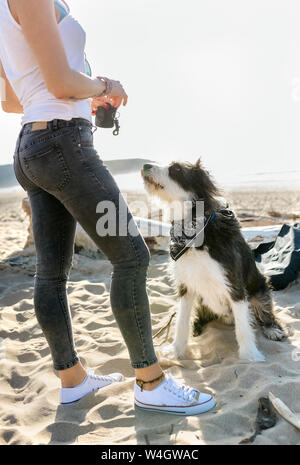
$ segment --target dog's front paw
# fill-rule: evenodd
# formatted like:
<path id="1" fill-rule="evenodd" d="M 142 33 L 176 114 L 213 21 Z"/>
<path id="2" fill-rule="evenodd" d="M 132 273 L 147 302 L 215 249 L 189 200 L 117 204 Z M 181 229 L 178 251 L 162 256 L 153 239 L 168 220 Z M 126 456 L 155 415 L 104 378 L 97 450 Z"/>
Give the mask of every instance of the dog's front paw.
<path id="1" fill-rule="evenodd" d="M 253 348 L 249 350 L 240 350 L 239 354 L 240 358 L 240 359 L 247 360 L 253 362 L 264 362 L 265 360 L 265 358 L 263 354 L 256 348 Z"/>
<path id="2" fill-rule="evenodd" d="M 184 357 L 185 352 L 186 351 L 179 348 L 179 347 L 174 344 L 172 344 L 165 347 L 161 350 L 163 356 L 170 359 L 180 359 Z"/>
<path id="3" fill-rule="evenodd" d="M 287 337 L 287 332 L 283 329 L 277 326 L 269 327 L 263 327 L 263 332 L 266 337 L 271 340 L 277 341 L 281 341 Z"/>

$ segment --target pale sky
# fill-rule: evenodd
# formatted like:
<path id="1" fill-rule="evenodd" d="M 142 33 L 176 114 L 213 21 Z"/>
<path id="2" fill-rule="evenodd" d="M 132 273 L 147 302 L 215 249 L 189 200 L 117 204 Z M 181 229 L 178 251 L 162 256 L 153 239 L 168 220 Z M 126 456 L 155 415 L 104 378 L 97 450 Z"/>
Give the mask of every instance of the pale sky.
<path id="1" fill-rule="evenodd" d="M 104 75 L 121 81 L 129 94 L 128 106 L 121 109 L 119 137 L 114 137 L 110 130 L 99 130 L 95 135 L 95 145 L 103 159 L 142 157 L 153 159 L 163 163 L 172 160 L 194 160 L 201 156 L 206 165 L 217 177 L 267 171 L 278 172 L 300 169 L 300 0 L 173 0 L 116 0 L 112 1 L 92 0 L 69 0 L 70 10 L 87 31 L 87 55 L 95 75 Z M 15 141 L 20 127 L 20 117 L 7 115 L 0 111 L 1 164 L 11 163 Z"/>

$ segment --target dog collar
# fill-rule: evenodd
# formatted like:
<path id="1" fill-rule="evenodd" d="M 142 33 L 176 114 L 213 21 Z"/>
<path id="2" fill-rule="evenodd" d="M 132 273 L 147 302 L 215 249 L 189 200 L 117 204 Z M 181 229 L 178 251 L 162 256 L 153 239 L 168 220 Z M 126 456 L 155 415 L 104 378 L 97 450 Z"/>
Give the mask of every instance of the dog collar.
<path id="1" fill-rule="evenodd" d="M 191 224 L 186 226 L 184 223 L 184 220 L 177 221 L 173 221 L 170 231 L 171 240 L 170 243 L 170 255 L 173 260 L 176 261 L 185 253 L 192 247 L 197 237 L 203 232 L 210 222 L 214 220 L 217 216 L 219 214 L 227 218 L 235 218 L 235 213 L 227 208 L 224 208 L 217 211 L 212 212 L 210 216 L 204 216 L 204 222 L 203 217 L 199 219 L 195 218 L 197 217 L 192 218 Z M 204 243 L 202 245 L 197 247 L 197 249 L 203 249 Z"/>
<path id="2" fill-rule="evenodd" d="M 170 231 L 171 240 L 170 245 L 170 255 L 173 260 L 176 261 L 185 253 L 192 247 L 196 239 L 204 230 L 207 226 L 216 216 L 216 212 L 214 212 L 208 217 L 204 216 L 204 223 L 203 218 L 199 219 L 193 218 L 190 225 L 184 225 L 184 220 L 176 221 L 172 222 L 172 225 Z M 203 245 L 199 247 L 198 248 L 203 247 Z"/>

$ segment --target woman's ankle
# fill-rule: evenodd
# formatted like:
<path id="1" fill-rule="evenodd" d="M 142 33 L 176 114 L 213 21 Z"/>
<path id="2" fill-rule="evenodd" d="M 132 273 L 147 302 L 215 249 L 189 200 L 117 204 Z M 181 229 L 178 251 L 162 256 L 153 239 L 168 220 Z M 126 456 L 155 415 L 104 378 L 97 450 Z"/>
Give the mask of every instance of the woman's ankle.
<path id="1" fill-rule="evenodd" d="M 158 363 L 157 363 L 153 365 L 152 366 L 136 370 L 136 376 L 137 384 L 140 385 L 143 390 L 151 391 L 152 390 L 156 387 L 163 381 L 164 377 L 164 373 Z"/>
<path id="2" fill-rule="evenodd" d="M 62 370 L 58 372 L 61 382 L 61 387 L 64 388 L 72 388 L 77 386 L 83 382 L 87 375 L 87 373 L 83 366 L 82 366 L 80 362 L 79 362 L 74 366 L 65 370 Z"/>
<path id="3" fill-rule="evenodd" d="M 158 380 L 150 383 L 147 383 L 143 385 L 143 390 L 147 391 L 151 391 L 157 387 L 157 386 L 161 384 L 164 379 L 164 377 L 163 377 Z"/>

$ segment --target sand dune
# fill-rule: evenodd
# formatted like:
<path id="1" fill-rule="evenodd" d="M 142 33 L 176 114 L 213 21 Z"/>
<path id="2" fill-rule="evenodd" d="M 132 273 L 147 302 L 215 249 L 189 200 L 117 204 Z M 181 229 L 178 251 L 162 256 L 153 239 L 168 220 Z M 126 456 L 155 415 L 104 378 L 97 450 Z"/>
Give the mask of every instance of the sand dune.
<path id="1" fill-rule="evenodd" d="M 58 378 L 53 369 L 48 347 L 35 318 L 32 305 L 34 262 L 34 249 L 21 250 L 26 238 L 26 218 L 20 207 L 19 199 L 7 199 L 1 207 L 0 218 L 1 255 L 0 272 L 0 444 L 237 444 L 252 433 L 256 415 L 258 398 L 272 392 L 283 400 L 292 410 L 300 415 L 300 283 L 296 282 L 287 289 L 273 294 L 281 308 L 280 316 L 294 332 L 286 342 L 271 342 L 258 333 L 258 345 L 267 358 L 266 363 L 246 363 L 238 359 L 234 329 L 217 322 L 211 323 L 201 336 L 193 339 L 187 358 L 175 366 L 162 358 L 163 364 L 170 372 L 188 383 L 214 394 L 218 401 L 214 410 L 201 416 L 187 418 L 135 411 L 133 404 L 133 371 L 130 366 L 127 351 L 111 312 L 109 300 L 109 277 L 111 266 L 106 260 L 96 260 L 76 253 L 68 289 L 77 348 L 85 365 L 101 374 L 120 370 L 126 377 L 126 382 L 107 387 L 70 406 L 58 406 Z M 153 255 L 149 272 L 148 288 L 150 298 L 154 334 L 167 322 L 177 303 L 172 279 L 168 273 L 168 255 Z M 300 444 L 300 433 L 282 419 L 278 419 L 276 426 L 256 437 L 255 444 Z M 165 331 L 154 340 L 158 349 L 172 338 L 174 318 L 169 333 Z"/>

